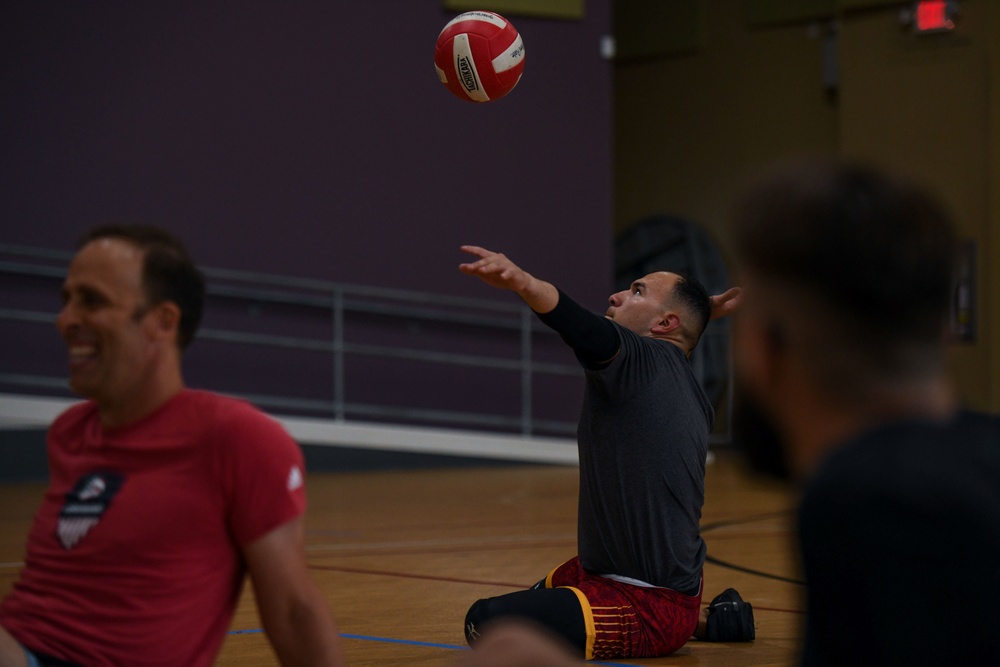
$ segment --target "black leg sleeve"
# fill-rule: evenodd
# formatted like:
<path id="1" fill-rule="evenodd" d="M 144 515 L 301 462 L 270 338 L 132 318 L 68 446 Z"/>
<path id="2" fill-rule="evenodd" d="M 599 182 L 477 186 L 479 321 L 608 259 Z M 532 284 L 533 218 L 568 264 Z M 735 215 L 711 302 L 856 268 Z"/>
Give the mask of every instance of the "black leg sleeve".
<path id="1" fill-rule="evenodd" d="M 583 612 L 578 597 L 573 591 L 565 588 L 538 589 L 534 588 L 492 598 L 478 600 L 468 611 L 465 621 L 465 631 L 467 642 L 472 645 L 491 621 L 501 618 L 521 618 L 531 620 L 549 629 L 565 639 L 583 655 L 586 647 L 586 626 Z"/>

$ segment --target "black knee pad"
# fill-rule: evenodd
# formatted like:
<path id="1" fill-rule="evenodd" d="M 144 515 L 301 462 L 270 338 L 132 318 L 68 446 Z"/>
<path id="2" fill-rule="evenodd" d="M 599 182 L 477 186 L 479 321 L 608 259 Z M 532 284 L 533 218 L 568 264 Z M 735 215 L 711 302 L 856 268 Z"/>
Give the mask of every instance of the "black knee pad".
<path id="1" fill-rule="evenodd" d="M 480 634 L 479 629 L 488 620 L 488 599 L 480 599 L 473 604 L 469 609 L 465 618 L 465 624 L 464 629 L 467 642 L 470 646 L 479 638 Z"/>
<path id="2" fill-rule="evenodd" d="M 465 618 L 465 637 L 471 646 L 489 622 L 501 618 L 524 618 L 543 626 L 562 637 L 583 654 L 586 644 L 586 627 L 583 611 L 575 592 L 567 588 L 539 589 L 534 588 L 501 596 L 479 600 L 470 607 Z"/>

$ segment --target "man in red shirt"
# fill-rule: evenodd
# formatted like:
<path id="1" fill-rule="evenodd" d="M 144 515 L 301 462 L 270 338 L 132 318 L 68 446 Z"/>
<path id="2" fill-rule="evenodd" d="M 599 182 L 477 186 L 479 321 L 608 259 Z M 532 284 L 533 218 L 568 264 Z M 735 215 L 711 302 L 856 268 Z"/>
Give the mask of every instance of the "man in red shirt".
<path id="1" fill-rule="evenodd" d="M 25 565 L 9 596 L 0 603 L 0 667 L 139 665 L 209 666 L 213 663 L 230 624 L 245 574 L 249 573 L 265 631 L 282 665 L 339 666 L 343 658 L 335 623 L 326 601 L 307 573 L 304 546 L 304 492 L 302 455 L 297 445 L 277 423 L 245 402 L 184 388 L 180 356 L 198 328 L 204 296 L 204 281 L 179 242 L 159 229 L 137 226 L 106 226 L 87 234 L 68 270 L 57 327 L 68 347 L 70 387 L 88 401 L 71 407 L 54 422 L 47 436 L 51 483 L 29 534 Z"/>

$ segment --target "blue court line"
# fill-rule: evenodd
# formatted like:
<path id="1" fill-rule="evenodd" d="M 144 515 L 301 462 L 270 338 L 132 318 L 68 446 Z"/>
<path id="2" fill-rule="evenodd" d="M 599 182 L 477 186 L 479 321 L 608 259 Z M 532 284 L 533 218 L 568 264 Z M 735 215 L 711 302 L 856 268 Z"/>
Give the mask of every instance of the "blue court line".
<path id="1" fill-rule="evenodd" d="M 353 634 L 341 633 L 339 636 L 346 639 L 354 639 L 366 641 L 374 641 L 388 643 L 457 650 L 470 650 L 467 646 L 454 645 L 389 638 L 377 637 Z M 633 664 L 592 661 L 588 664 L 603 665 L 611 667 L 641 667 Z M 255 634 L 262 633 L 263 629 L 247 629 L 243 630 L 233 630 L 229 632 L 230 635 L 249 634 Z"/>
<path id="2" fill-rule="evenodd" d="M 435 643 L 389 638 L 378 637 L 341 633 L 340 636 L 344 638 L 398 644 L 411 645 L 425 647 L 440 648 L 456 650 L 468 650 L 468 647 L 464 646 Z"/>

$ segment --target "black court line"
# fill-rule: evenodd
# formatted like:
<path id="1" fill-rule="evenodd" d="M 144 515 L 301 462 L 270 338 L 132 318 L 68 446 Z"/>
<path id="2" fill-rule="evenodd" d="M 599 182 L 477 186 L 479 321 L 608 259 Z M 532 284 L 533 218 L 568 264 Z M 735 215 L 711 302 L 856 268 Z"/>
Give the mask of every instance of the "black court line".
<path id="1" fill-rule="evenodd" d="M 701 530 L 702 534 L 719 528 L 741 525 L 774 518 L 789 516 L 795 514 L 793 509 L 778 511 L 744 517 L 723 520 L 715 522 L 702 526 Z"/>
<path id="2" fill-rule="evenodd" d="M 807 582 L 800 580 L 794 579 L 762 571 L 744 567 L 714 558 L 710 555 L 706 554 L 706 562 L 729 569 L 761 577 L 780 581 L 792 584 L 805 586 Z"/>
<path id="3" fill-rule="evenodd" d="M 736 571 L 796 585 L 806 585 L 805 581 L 799 580 L 745 567 L 716 558 L 706 553 L 706 561 L 715 565 Z M 742 525 L 764 520 L 788 516 L 794 513 L 794 509 L 782 511 L 720 521 L 704 526 L 701 531 L 703 534 L 719 528 Z"/>

